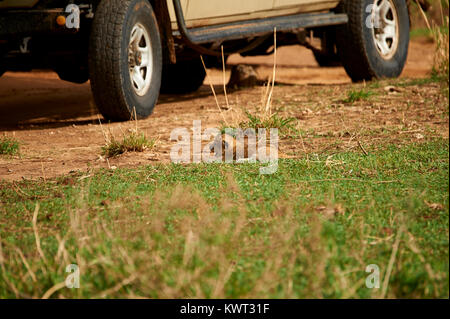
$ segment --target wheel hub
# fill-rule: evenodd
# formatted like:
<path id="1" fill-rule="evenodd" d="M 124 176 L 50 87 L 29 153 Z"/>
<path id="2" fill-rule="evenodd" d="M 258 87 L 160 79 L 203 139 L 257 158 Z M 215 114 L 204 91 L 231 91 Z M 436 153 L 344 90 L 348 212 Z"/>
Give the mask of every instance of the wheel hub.
<path id="1" fill-rule="evenodd" d="M 382 58 L 387 60 L 392 58 L 397 51 L 399 39 L 398 20 L 397 12 L 394 4 L 392 0 L 375 0 L 372 11 L 372 17 L 373 29 L 372 27 L 374 41 L 377 49 Z"/>

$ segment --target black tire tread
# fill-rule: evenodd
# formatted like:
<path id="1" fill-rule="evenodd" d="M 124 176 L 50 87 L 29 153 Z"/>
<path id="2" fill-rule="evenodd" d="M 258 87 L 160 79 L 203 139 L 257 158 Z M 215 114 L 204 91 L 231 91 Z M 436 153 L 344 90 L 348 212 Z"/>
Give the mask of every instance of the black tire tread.
<path id="1" fill-rule="evenodd" d="M 123 90 L 119 63 L 121 48 L 121 39 L 123 24 L 118 22 L 124 20 L 128 8 L 131 2 L 130 0 L 109 0 L 107 1 L 101 1 L 96 11 L 90 42 L 89 63 L 90 74 L 92 90 L 94 94 L 94 99 L 99 110 L 105 118 L 113 120 L 121 120 L 129 116 L 129 111 L 126 105 L 125 96 Z"/>
<path id="2" fill-rule="evenodd" d="M 355 83 L 356 82 L 373 79 L 376 75 L 372 70 L 369 64 L 369 59 L 366 48 L 364 44 L 363 33 L 363 24 L 361 20 L 364 15 L 364 9 L 362 1 L 343 0 L 338 8 L 338 11 L 347 13 L 349 19 L 348 24 L 337 28 L 337 40 L 338 51 L 343 65 L 347 73 Z"/>

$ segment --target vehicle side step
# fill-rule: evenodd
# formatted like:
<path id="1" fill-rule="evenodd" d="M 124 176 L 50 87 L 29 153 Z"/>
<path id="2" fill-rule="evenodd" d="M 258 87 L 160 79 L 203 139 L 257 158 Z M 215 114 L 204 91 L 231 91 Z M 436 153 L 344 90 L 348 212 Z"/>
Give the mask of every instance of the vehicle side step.
<path id="1" fill-rule="evenodd" d="M 307 28 L 325 26 L 344 24 L 348 22 L 348 17 L 346 14 L 324 13 L 316 13 L 314 14 L 300 14 L 262 19 L 249 20 L 211 26 L 187 29 L 191 41 L 196 44 L 202 44 L 220 41 L 236 40 L 256 36 L 260 36 L 274 31 L 275 26 L 278 31 L 292 31 L 303 28 Z M 177 37 L 181 36 L 180 31 L 175 31 L 173 35 Z"/>

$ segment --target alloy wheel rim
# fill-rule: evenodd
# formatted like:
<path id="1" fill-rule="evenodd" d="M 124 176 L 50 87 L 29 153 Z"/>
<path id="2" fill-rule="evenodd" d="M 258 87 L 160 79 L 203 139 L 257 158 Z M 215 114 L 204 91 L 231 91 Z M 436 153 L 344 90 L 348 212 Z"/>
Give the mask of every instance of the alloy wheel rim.
<path id="1" fill-rule="evenodd" d="M 151 83 L 153 63 L 153 56 L 149 33 L 145 27 L 138 22 L 132 29 L 128 49 L 128 56 L 129 70 L 131 82 L 135 92 L 139 96 L 143 96 L 148 92 Z"/>
<path id="2" fill-rule="evenodd" d="M 372 32 L 375 45 L 381 57 L 387 60 L 392 58 L 397 51 L 399 39 L 398 16 L 394 3 L 390 0 L 375 0 L 372 10 L 372 21 L 373 25 Z"/>

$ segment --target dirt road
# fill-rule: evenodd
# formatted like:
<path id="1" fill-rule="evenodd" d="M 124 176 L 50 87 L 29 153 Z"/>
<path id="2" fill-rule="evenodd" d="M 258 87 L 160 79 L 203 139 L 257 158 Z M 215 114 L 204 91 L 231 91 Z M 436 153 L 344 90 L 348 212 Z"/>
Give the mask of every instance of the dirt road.
<path id="1" fill-rule="evenodd" d="M 125 154 L 107 161 L 100 156 L 101 146 L 105 144 L 104 133 L 98 123 L 98 113 L 92 101 L 89 84 L 78 85 L 60 81 L 54 73 L 46 72 L 28 73 L 6 73 L 0 80 L 0 133 L 15 137 L 21 144 L 20 156 L 11 157 L 0 157 L 0 179 L 15 180 L 34 178 L 49 178 L 75 171 L 101 167 L 126 167 L 161 162 L 169 162 L 169 151 L 173 142 L 169 142 L 170 132 L 176 127 L 192 128 L 192 120 L 202 120 L 205 127 L 219 127 L 221 117 L 207 84 L 194 94 L 182 96 L 162 96 L 152 117 L 138 122 L 138 127 L 150 137 L 158 140 L 157 149 L 137 154 Z M 298 118 L 298 126 L 305 134 L 304 145 L 300 146 L 300 140 L 283 141 L 281 149 L 295 157 L 320 151 L 339 140 L 348 147 L 356 147 L 356 135 L 368 142 L 383 138 L 380 128 L 396 128 L 417 133 L 403 133 L 402 137 L 414 138 L 419 133 L 426 138 L 426 127 L 432 127 L 431 135 L 448 136 L 448 116 L 443 118 L 436 114 L 436 105 L 442 105 L 438 85 L 410 86 L 388 95 L 382 86 L 372 88 L 377 94 L 377 98 L 348 105 L 342 102 L 352 85 L 342 68 L 319 68 L 308 50 L 296 46 L 281 48 L 278 53 L 277 84 L 274 95 L 274 106 L 281 114 Z M 433 56 L 433 45 L 425 41 L 412 42 L 408 62 L 402 78 L 423 78 L 430 73 Z M 225 112 L 225 116 L 231 121 L 235 115 L 232 110 L 247 108 L 254 109 L 261 99 L 261 87 L 231 92 L 229 96 L 233 109 Z M 254 65 L 260 77 L 265 80 L 272 72 L 273 57 L 260 57 L 244 58 L 235 55 L 228 60 L 230 64 L 244 63 Z M 128 129 L 134 127 L 135 123 L 105 124 L 103 129 L 119 137 Z M 220 86 L 222 79 L 221 72 L 212 71 L 213 81 Z M 363 130 L 370 130 L 372 135 L 364 135 Z"/>

